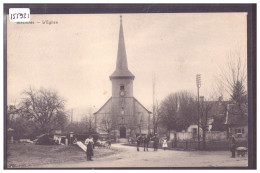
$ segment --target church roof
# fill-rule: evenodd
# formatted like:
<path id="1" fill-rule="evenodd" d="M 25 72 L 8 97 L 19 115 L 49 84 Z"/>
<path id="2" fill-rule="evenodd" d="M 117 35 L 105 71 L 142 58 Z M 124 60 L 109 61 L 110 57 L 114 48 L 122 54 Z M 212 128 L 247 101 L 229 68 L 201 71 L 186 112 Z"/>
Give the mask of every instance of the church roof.
<path id="1" fill-rule="evenodd" d="M 128 69 L 127 57 L 126 52 L 124 38 L 123 28 L 122 23 L 122 16 L 120 16 L 120 27 L 119 36 L 118 49 L 117 58 L 116 69 L 112 74 L 110 77 L 110 79 L 115 78 L 119 78 L 126 77 L 133 78 L 135 77 Z"/>
<path id="2" fill-rule="evenodd" d="M 147 109 L 134 97 L 134 100 L 138 103 L 150 114 L 153 113 Z"/>
<path id="3" fill-rule="evenodd" d="M 94 113 L 93 114 L 95 115 L 99 113 L 112 99 L 112 97 L 110 97 L 100 109 L 99 109 Z M 136 102 L 145 110 L 150 114 L 153 113 L 147 109 L 134 97 L 132 97 L 134 100 Z"/>
<path id="4" fill-rule="evenodd" d="M 112 98 L 113 97 L 110 97 L 103 106 L 94 113 L 93 112 L 94 115 L 101 111 L 110 101 Z"/>

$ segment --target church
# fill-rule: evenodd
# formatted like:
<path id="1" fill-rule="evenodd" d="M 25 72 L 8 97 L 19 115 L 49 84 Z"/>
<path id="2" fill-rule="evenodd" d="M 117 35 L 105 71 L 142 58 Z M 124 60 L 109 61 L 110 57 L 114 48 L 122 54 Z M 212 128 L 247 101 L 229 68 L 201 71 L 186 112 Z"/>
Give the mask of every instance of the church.
<path id="1" fill-rule="evenodd" d="M 96 131 L 103 136 L 108 137 L 117 141 L 122 142 L 127 142 L 128 137 L 134 137 L 140 134 L 147 134 L 151 132 L 152 126 L 151 116 L 151 112 L 144 107 L 133 95 L 133 84 L 135 76 L 129 71 L 128 67 L 126 51 L 124 39 L 123 27 L 122 22 L 122 16 L 120 16 L 120 22 L 119 37 L 117 57 L 116 64 L 116 69 L 109 77 L 112 83 L 112 95 L 108 101 L 96 112 L 94 113 L 95 121 Z"/>

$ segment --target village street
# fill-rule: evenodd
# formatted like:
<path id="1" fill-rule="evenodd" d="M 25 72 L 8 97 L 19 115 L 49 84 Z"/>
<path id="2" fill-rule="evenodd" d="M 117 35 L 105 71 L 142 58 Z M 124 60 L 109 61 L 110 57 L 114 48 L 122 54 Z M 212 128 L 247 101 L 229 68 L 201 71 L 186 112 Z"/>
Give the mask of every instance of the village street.
<path id="1" fill-rule="evenodd" d="M 231 153 L 228 151 L 185 151 L 167 150 L 165 151 L 160 149 L 156 152 L 149 148 L 149 152 L 144 152 L 142 147 L 138 153 L 135 147 L 126 146 L 121 144 L 113 144 L 112 147 L 119 149 L 123 152 L 120 153 L 97 159 L 93 158 L 94 161 L 90 161 L 69 163 L 52 164 L 44 165 L 39 165 L 39 167 L 44 168 L 82 168 L 105 167 L 246 167 L 248 163 L 247 157 L 231 158 Z"/>

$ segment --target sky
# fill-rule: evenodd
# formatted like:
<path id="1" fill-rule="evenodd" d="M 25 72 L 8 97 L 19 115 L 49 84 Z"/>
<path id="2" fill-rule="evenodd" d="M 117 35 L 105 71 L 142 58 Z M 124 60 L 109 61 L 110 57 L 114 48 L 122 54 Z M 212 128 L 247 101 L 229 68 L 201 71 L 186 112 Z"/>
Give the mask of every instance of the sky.
<path id="1" fill-rule="evenodd" d="M 55 90 L 66 100 L 66 109 L 73 109 L 75 120 L 79 120 L 82 115 L 90 108 L 96 111 L 111 97 L 111 82 L 108 78 L 116 68 L 116 64 L 120 19 L 120 14 L 68 14 L 64 15 L 49 14 L 45 15 L 31 15 L 31 20 L 35 24 L 19 24 L 7 22 L 7 104 L 18 104 L 22 91 L 31 87 L 38 89 L 42 87 Z M 183 90 L 187 90 L 196 94 L 196 74 L 201 74 L 202 82 L 200 93 L 206 97 L 216 92 L 216 88 L 219 69 L 226 66 L 228 59 L 228 54 L 232 51 L 239 50 L 246 54 L 247 42 L 246 13 L 156 13 L 152 14 L 122 14 L 125 43 L 129 70 L 135 75 L 133 95 L 150 111 L 153 101 L 152 80 L 155 75 L 156 81 L 155 96 L 159 103 L 169 94 Z M 42 24 L 45 20 L 58 22 L 56 24 Z"/>

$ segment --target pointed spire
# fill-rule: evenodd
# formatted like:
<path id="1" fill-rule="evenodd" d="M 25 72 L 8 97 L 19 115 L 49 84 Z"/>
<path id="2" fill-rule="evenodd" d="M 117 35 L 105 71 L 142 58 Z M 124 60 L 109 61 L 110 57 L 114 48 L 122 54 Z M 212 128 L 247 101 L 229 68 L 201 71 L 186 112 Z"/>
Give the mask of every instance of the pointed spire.
<path id="1" fill-rule="evenodd" d="M 127 58 L 126 53 L 125 45 L 124 40 L 123 28 L 122 23 L 122 16 L 120 16 L 120 28 L 119 35 L 118 50 L 117 59 L 116 70 L 128 70 Z"/>
<path id="2" fill-rule="evenodd" d="M 125 45 L 124 38 L 123 28 L 122 21 L 122 17 L 120 14 L 120 25 L 119 36 L 118 49 L 117 58 L 116 69 L 112 75 L 110 76 L 110 80 L 111 78 L 122 77 L 133 77 L 134 79 L 134 75 L 128 70 L 128 68 L 127 58 Z"/>

